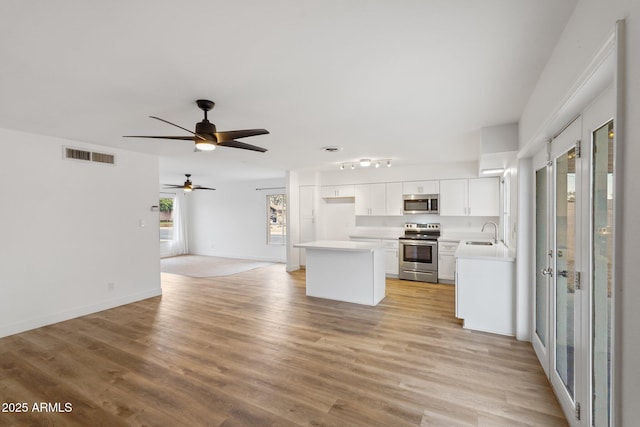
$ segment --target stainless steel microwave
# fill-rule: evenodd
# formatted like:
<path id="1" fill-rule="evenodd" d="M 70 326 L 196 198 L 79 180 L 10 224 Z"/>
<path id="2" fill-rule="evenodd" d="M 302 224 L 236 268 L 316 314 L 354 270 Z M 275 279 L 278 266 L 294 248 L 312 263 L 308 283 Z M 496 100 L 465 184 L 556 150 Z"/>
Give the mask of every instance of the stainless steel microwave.
<path id="1" fill-rule="evenodd" d="M 439 195 L 435 194 L 430 194 L 428 195 L 422 194 L 403 195 L 403 210 L 404 214 L 439 214 Z"/>

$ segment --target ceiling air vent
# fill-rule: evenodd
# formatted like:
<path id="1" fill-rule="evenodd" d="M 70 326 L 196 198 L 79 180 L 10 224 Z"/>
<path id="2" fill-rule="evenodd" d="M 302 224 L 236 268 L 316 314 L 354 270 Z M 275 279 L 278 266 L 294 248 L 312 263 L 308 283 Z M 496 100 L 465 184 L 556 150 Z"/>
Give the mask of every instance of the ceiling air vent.
<path id="1" fill-rule="evenodd" d="M 71 147 L 64 147 L 64 158 L 73 160 L 88 161 L 105 164 L 115 164 L 115 155 L 106 153 L 94 152 Z"/>

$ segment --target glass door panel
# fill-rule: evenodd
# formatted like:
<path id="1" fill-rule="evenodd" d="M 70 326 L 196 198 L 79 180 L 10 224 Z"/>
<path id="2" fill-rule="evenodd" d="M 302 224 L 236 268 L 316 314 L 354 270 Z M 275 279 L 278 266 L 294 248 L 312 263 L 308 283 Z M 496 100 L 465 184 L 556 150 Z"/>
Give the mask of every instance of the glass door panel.
<path id="1" fill-rule="evenodd" d="M 611 394 L 612 319 L 613 245 L 613 120 L 594 131 L 592 137 L 594 147 L 592 169 L 592 234 L 593 238 L 592 257 L 592 339 L 592 426 L 610 426 Z"/>
<path id="2" fill-rule="evenodd" d="M 557 158 L 555 164 L 556 179 L 555 184 L 555 223 L 556 227 L 555 240 L 555 265 L 553 270 L 555 278 L 555 370 L 562 382 L 572 401 L 574 401 L 575 391 L 575 321 L 576 305 L 574 284 L 575 266 L 576 210 L 576 182 L 575 163 L 576 151 L 574 147 Z"/>
<path id="3" fill-rule="evenodd" d="M 548 286 L 550 270 L 548 269 L 550 262 L 548 254 L 548 189 L 547 168 L 546 166 L 536 171 L 536 211 L 535 215 L 536 227 L 536 269 L 535 292 L 535 332 L 541 343 L 543 348 L 547 347 L 548 292 Z"/>

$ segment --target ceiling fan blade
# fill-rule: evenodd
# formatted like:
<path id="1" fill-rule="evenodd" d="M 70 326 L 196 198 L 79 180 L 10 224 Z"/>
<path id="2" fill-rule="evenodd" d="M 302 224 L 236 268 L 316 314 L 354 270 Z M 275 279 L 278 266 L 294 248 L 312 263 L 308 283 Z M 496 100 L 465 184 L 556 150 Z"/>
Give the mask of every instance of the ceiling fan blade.
<path id="1" fill-rule="evenodd" d="M 192 134 L 196 137 L 201 140 L 206 140 L 206 138 L 190 130 L 173 123 L 170 122 L 161 118 L 154 116 L 149 116 L 149 117 L 163 122 L 181 129 L 187 132 Z"/>
<path id="2" fill-rule="evenodd" d="M 193 186 L 193 190 L 217 190 L 214 188 L 212 188 L 200 186 Z"/>
<path id="3" fill-rule="evenodd" d="M 244 149 L 254 151 L 261 152 L 265 152 L 268 150 L 267 149 L 257 146 L 237 141 L 233 140 L 229 141 L 220 142 L 216 145 L 222 146 L 236 148 Z"/>
<path id="4" fill-rule="evenodd" d="M 184 188 L 184 185 L 171 185 L 165 184 L 164 187 L 167 188 Z"/>
<path id="5" fill-rule="evenodd" d="M 229 131 L 215 132 L 215 137 L 218 142 L 223 142 L 230 141 L 235 139 L 266 134 L 270 133 L 265 129 L 247 129 L 245 130 L 239 130 Z"/>
<path id="6" fill-rule="evenodd" d="M 131 138 L 146 138 L 163 139 L 184 140 L 188 140 L 193 141 L 195 137 L 193 136 L 138 136 L 135 135 L 131 136 L 124 136 L 122 137 Z"/>

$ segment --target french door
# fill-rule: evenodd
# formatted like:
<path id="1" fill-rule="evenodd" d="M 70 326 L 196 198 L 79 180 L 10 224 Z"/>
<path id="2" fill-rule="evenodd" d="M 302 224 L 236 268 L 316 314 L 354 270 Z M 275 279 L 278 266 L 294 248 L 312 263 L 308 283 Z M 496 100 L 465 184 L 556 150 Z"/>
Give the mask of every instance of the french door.
<path id="1" fill-rule="evenodd" d="M 611 417 L 612 361 L 613 272 L 613 200 L 615 196 L 613 163 L 614 135 L 612 91 L 607 90 L 543 150 L 534 157 L 535 210 L 534 293 L 533 346 L 548 377 L 571 426 L 609 426 Z"/>

